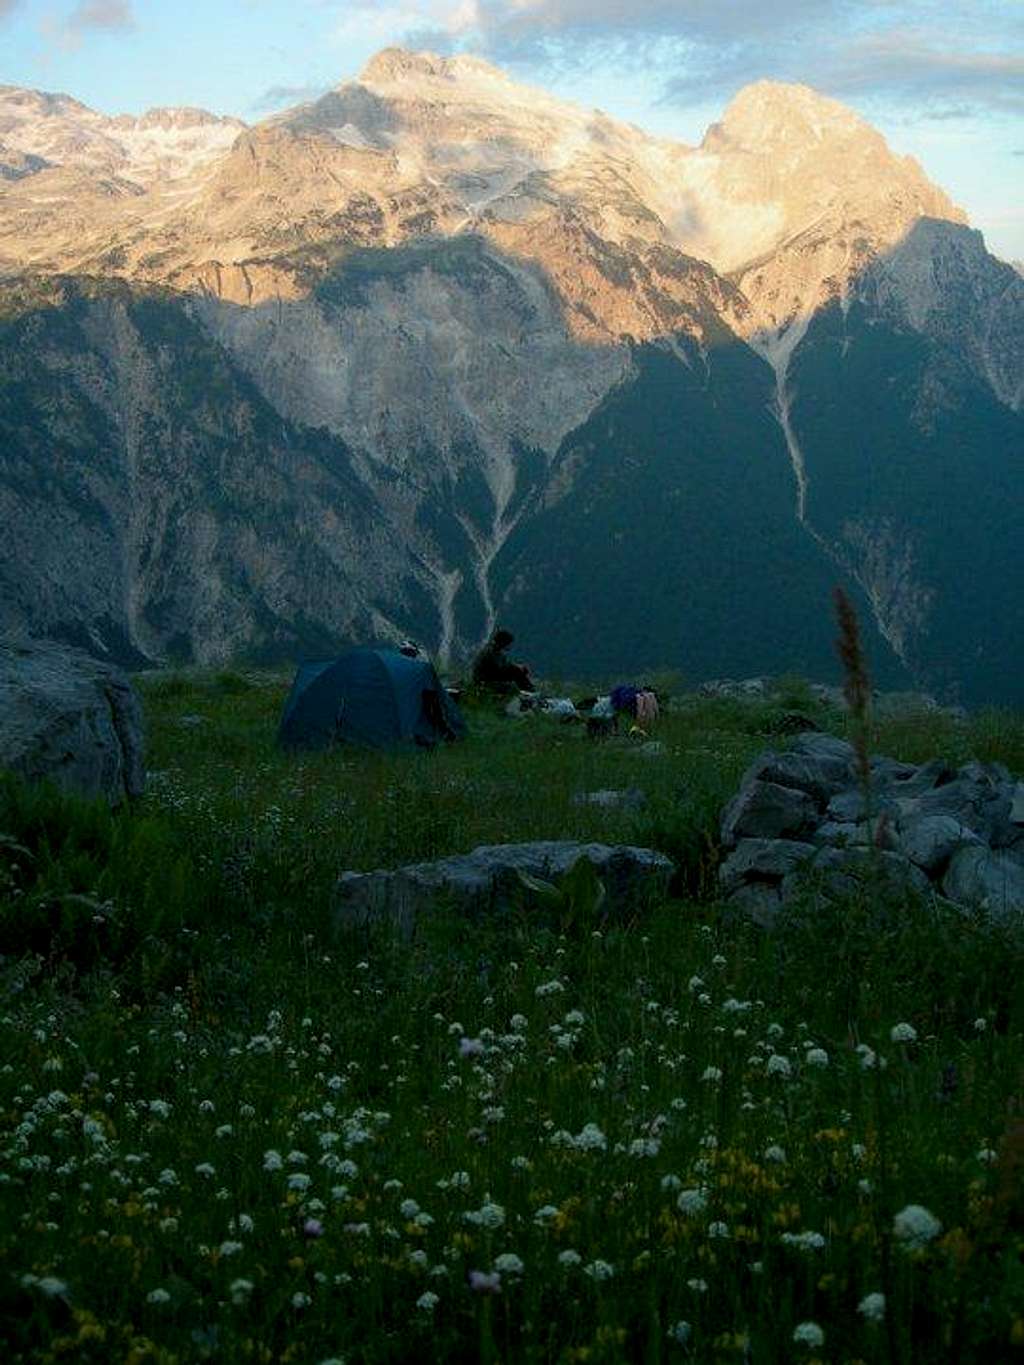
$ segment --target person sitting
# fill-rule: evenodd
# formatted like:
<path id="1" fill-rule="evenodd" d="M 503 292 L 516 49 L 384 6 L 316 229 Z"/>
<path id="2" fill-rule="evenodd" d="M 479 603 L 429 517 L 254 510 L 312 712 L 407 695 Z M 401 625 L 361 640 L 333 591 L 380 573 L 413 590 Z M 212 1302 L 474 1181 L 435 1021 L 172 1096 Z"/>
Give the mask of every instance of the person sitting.
<path id="1" fill-rule="evenodd" d="M 534 689 L 528 668 L 523 664 L 512 661 L 506 651 L 515 639 L 512 633 L 505 628 L 497 628 L 474 660 L 472 671 L 473 682 L 477 685 L 503 691 L 514 690 L 530 692 Z"/>

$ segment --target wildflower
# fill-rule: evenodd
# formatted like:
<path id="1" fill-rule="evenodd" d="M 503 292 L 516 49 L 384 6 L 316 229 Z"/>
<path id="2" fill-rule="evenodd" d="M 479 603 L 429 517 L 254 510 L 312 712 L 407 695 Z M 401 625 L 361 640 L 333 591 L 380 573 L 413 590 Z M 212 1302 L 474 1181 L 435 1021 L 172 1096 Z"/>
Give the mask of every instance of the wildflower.
<path id="1" fill-rule="evenodd" d="M 597 1125 L 593 1123 L 587 1123 L 575 1139 L 574 1145 L 580 1150 L 586 1151 L 591 1150 L 605 1150 L 607 1146 L 607 1139 Z"/>
<path id="2" fill-rule="evenodd" d="M 921 1249 L 937 1236 L 941 1229 L 941 1223 L 923 1206 L 912 1204 L 907 1206 L 896 1215 L 893 1222 L 893 1231 L 896 1238 L 910 1250 Z"/>
<path id="3" fill-rule="evenodd" d="M 501 1280 L 500 1273 L 496 1271 L 489 1274 L 478 1270 L 471 1270 L 468 1277 L 470 1289 L 475 1293 L 490 1294 L 501 1294 Z"/>
<path id="4" fill-rule="evenodd" d="M 687 1287 L 696 1293 L 706 1293 L 708 1290 L 708 1282 L 702 1278 L 693 1278 L 686 1281 Z"/>
<path id="5" fill-rule="evenodd" d="M 504 1207 L 486 1200 L 479 1210 L 467 1212 L 463 1215 L 464 1220 L 489 1230 L 494 1230 L 504 1225 L 505 1219 L 505 1212 Z"/>
<path id="6" fill-rule="evenodd" d="M 535 992 L 535 997 L 542 998 L 563 992 L 565 987 L 559 979 L 553 979 L 536 987 Z"/>
<path id="7" fill-rule="evenodd" d="M 291 1302 L 294 1309 L 301 1310 L 305 1308 L 311 1303 L 311 1299 L 308 1294 L 301 1292 L 297 1292 L 292 1295 Z"/>
<path id="8" fill-rule="evenodd" d="M 784 1149 L 779 1145 L 773 1144 L 765 1149 L 764 1156 L 764 1160 L 777 1164 L 785 1164 L 787 1160 L 787 1155 Z"/>
<path id="9" fill-rule="evenodd" d="M 825 1337 L 824 1331 L 818 1324 L 812 1321 L 806 1321 L 798 1325 L 793 1331 L 793 1341 L 798 1344 L 803 1344 L 813 1348 L 821 1347 L 824 1343 Z"/>
<path id="10" fill-rule="evenodd" d="M 309 1239 L 317 1239 L 323 1235 L 324 1228 L 322 1222 L 315 1218 L 310 1217 L 304 1220 L 302 1231 L 305 1237 Z"/>
<path id="11" fill-rule="evenodd" d="M 900 1044 L 907 1044 L 916 1042 L 918 1037 L 916 1029 L 909 1023 L 902 1022 L 897 1024 L 891 1029 L 890 1036 L 892 1042 Z"/>
<path id="12" fill-rule="evenodd" d="M 33 1287 L 39 1290 L 45 1297 L 52 1298 L 67 1296 L 68 1287 L 65 1282 L 54 1276 L 47 1276 L 37 1277 L 31 1274 L 26 1274 L 21 1279 L 22 1287 L 29 1288 Z"/>
<path id="13" fill-rule="evenodd" d="M 416 1300 L 416 1307 L 423 1312 L 432 1313 L 440 1301 L 439 1296 L 435 1293 L 431 1291 L 426 1291 Z"/>
<path id="14" fill-rule="evenodd" d="M 723 1074 L 721 1068 L 713 1066 L 708 1066 L 703 1073 L 701 1077 L 702 1081 L 716 1083 L 721 1080 Z"/>
<path id="15" fill-rule="evenodd" d="M 575 1267 L 581 1263 L 582 1258 L 578 1252 L 573 1249 L 566 1249 L 559 1253 L 557 1258 L 558 1264 L 565 1268 Z"/>
<path id="16" fill-rule="evenodd" d="M 679 1176 L 673 1173 L 662 1176 L 660 1184 L 662 1190 L 668 1192 L 674 1192 L 680 1190 L 682 1186 L 682 1182 Z"/>
<path id="17" fill-rule="evenodd" d="M 243 1278 L 237 1278 L 230 1284 L 229 1289 L 233 1303 L 240 1306 L 246 1302 L 254 1287 L 253 1282 Z"/>
<path id="18" fill-rule="evenodd" d="M 195 1168 L 195 1174 L 210 1178 L 216 1174 L 215 1168 L 209 1163 L 198 1163 Z"/>
<path id="19" fill-rule="evenodd" d="M 858 1305 L 858 1312 L 862 1314 L 868 1322 L 877 1323 L 884 1318 L 886 1304 L 885 1295 L 880 1292 L 872 1292 L 865 1296 Z"/>
<path id="20" fill-rule="evenodd" d="M 508 1252 L 496 1257 L 493 1264 L 494 1269 L 502 1274 L 508 1274 L 521 1275 L 524 1270 L 524 1263 L 516 1254 Z"/>
<path id="21" fill-rule="evenodd" d="M 987 1021 L 984 1017 L 980 1017 L 975 1020 L 973 1026 L 977 1033 L 983 1033 L 987 1027 Z"/>
<path id="22" fill-rule="evenodd" d="M 877 1057 L 875 1052 L 866 1044 L 858 1044 L 856 1051 L 860 1058 L 860 1062 L 862 1069 L 868 1070 L 875 1069 L 877 1062 Z"/>
<path id="23" fill-rule="evenodd" d="M 460 1040 L 459 1045 L 459 1055 L 464 1058 L 479 1056 L 484 1054 L 486 1049 L 484 1044 L 480 1038 L 471 1038 L 463 1036 Z"/>
<path id="24" fill-rule="evenodd" d="M 523 1171 L 529 1171 L 533 1169 L 533 1164 L 528 1157 L 521 1155 L 517 1155 L 511 1159 L 510 1163 L 513 1169 Z"/>
<path id="25" fill-rule="evenodd" d="M 822 1234 L 814 1231 L 809 1231 L 796 1234 L 790 1233 L 783 1233 L 780 1240 L 782 1244 L 792 1246 L 798 1249 L 807 1251 L 812 1250 L 819 1250 L 825 1247 L 826 1239 Z"/>
<path id="26" fill-rule="evenodd" d="M 712 1239 L 728 1239 L 730 1235 L 728 1225 L 722 1221 L 714 1221 L 708 1225 L 707 1232 L 708 1237 Z"/>
<path id="27" fill-rule="evenodd" d="M 596 1282 L 603 1282 L 612 1278 L 616 1272 L 613 1265 L 601 1259 L 596 1259 L 585 1267 L 583 1273 Z"/>
<path id="28" fill-rule="evenodd" d="M 977 1154 L 977 1158 L 980 1163 L 988 1165 L 992 1165 L 996 1163 L 998 1159 L 998 1153 L 993 1149 L 987 1146 L 980 1149 Z"/>
<path id="29" fill-rule="evenodd" d="M 680 1192 L 677 1201 L 677 1207 L 679 1211 L 688 1216 L 693 1216 L 703 1211 L 707 1206 L 707 1199 L 706 1190 L 699 1188 L 689 1188 Z"/>
<path id="30" fill-rule="evenodd" d="M 162 1305 L 167 1303 L 171 1300 L 171 1295 L 166 1289 L 158 1287 L 149 1292 L 146 1297 L 147 1303 L 155 1305 Z"/>
<path id="31" fill-rule="evenodd" d="M 283 1168 L 284 1163 L 280 1153 L 275 1150 L 271 1149 L 264 1153 L 263 1168 L 266 1171 L 271 1172 L 279 1170 Z"/>
<path id="32" fill-rule="evenodd" d="M 420 1205 L 414 1199 L 408 1198 L 400 1202 L 399 1211 L 402 1217 L 407 1220 L 412 1220 L 420 1213 Z"/>
<path id="33" fill-rule="evenodd" d="M 205 1099 L 199 1102 L 198 1109 L 200 1113 L 207 1115 L 213 1114 L 215 1111 L 215 1105 L 210 1099 Z"/>
<path id="34" fill-rule="evenodd" d="M 548 1204 L 537 1209 L 534 1214 L 534 1222 L 539 1226 L 546 1226 L 558 1216 L 559 1210 L 556 1206 Z"/>
<path id="35" fill-rule="evenodd" d="M 787 1079 L 791 1074 L 792 1069 L 789 1060 L 780 1054 L 773 1054 L 768 1060 L 766 1068 L 766 1074 L 771 1075 L 778 1075 Z"/>
<path id="36" fill-rule="evenodd" d="M 805 1055 L 805 1064 L 822 1069 L 827 1068 L 829 1064 L 829 1058 L 828 1054 L 824 1049 L 818 1048 L 810 1048 Z"/>
<path id="37" fill-rule="evenodd" d="M 219 1251 L 221 1257 L 226 1258 L 234 1255 L 243 1250 L 243 1245 L 241 1242 L 228 1240 L 223 1242 L 220 1246 Z"/>
<path id="38" fill-rule="evenodd" d="M 221 1124 L 215 1130 L 215 1137 L 219 1139 L 224 1139 L 233 1136 L 234 1130 L 233 1125 L 229 1124 Z"/>
<path id="39" fill-rule="evenodd" d="M 288 1175 L 287 1185 L 288 1189 L 299 1192 L 303 1192 L 308 1189 L 312 1182 L 312 1178 L 307 1174 L 299 1172 Z"/>
<path id="40" fill-rule="evenodd" d="M 685 1345 L 689 1340 L 692 1333 L 692 1328 L 690 1323 L 684 1320 L 679 1320 L 669 1328 L 667 1334 L 670 1339 L 680 1345 Z"/>
<path id="41" fill-rule="evenodd" d="M 158 1223 L 160 1231 L 171 1234 L 178 1230 L 178 1219 L 174 1217 L 166 1217 Z"/>

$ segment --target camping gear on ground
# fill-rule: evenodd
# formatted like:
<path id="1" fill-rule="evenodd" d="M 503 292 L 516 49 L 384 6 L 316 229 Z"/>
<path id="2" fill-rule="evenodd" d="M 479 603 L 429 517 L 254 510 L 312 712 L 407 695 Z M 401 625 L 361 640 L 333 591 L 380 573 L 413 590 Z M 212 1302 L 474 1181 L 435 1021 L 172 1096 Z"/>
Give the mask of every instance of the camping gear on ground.
<path id="1" fill-rule="evenodd" d="M 546 714 L 564 718 L 576 716 L 576 707 L 570 698 L 542 698 L 539 704 L 539 710 Z"/>
<path id="2" fill-rule="evenodd" d="M 612 709 L 615 714 L 624 712 L 630 716 L 641 726 L 648 725 L 657 720 L 659 712 L 657 697 L 652 689 L 624 684 L 614 688 L 610 695 Z"/>
<path id="3" fill-rule="evenodd" d="M 406 743 L 429 746 L 464 735 L 466 726 L 459 710 L 442 685 L 432 664 L 424 658 L 410 658 L 393 650 L 357 648 L 331 660 L 300 664 L 282 714 L 277 740 L 285 747 L 319 749 L 339 741 L 374 748 L 386 748 Z"/>

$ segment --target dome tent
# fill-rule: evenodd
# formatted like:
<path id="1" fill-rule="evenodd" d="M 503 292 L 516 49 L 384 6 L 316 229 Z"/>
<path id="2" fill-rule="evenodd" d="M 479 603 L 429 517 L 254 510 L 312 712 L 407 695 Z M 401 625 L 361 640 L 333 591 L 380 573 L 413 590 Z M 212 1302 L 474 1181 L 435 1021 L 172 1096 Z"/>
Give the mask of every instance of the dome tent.
<path id="1" fill-rule="evenodd" d="M 362 648 L 352 650 L 332 660 L 300 664 L 283 710 L 277 741 L 285 747 L 318 749 L 339 741 L 374 748 L 386 748 L 409 743 L 428 746 L 464 735 L 465 725 L 460 712 L 443 687 L 431 662 L 421 658 L 409 658 L 393 650 Z"/>

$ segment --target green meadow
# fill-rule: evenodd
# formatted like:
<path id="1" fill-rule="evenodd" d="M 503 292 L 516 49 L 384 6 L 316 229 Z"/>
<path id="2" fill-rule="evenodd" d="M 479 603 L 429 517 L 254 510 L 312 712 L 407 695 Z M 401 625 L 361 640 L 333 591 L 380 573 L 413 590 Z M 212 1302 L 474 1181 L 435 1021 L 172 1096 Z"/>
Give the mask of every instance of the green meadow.
<path id="1" fill-rule="evenodd" d="M 769 935 L 726 914 L 715 898 L 718 816 L 751 758 L 780 739 L 783 706 L 683 698 L 660 718 L 654 755 L 629 736 L 592 742 L 577 727 L 537 715 L 513 719 L 482 702 L 467 707 L 468 739 L 431 752 L 283 755 L 273 740 L 288 681 L 274 674 L 174 672 L 139 677 L 147 715 L 148 794 L 123 812 L 0 778 L 0 1326 L 4 1362 L 396 1364 L 400 1362 L 866 1364 L 1024 1361 L 1024 935 L 938 905 L 887 901 L 869 884 L 844 903 L 810 903 Z M 608 918 L 585 880 L 487 921 L 462 922 L 441 902 L 406 942 L 383 927 L 341 933 L 331 917 L 337 875 L 467 851 L 479 844 L 543 838 L 641 844 L 667 852 L 678 866 L 670 898 L 625 921 Z M 910 761 L 996 759 L 1024 772 L 1024 719 L 909 712 L 876 724 L 870 749 Z M 604 809 L 573 800 L 579 793 L 629 786 L 645 793 L 640 809 Z M 844 714 L 816 706 L 817 723 L 844 735 Z M 794 679 L 788 703 L 810 709 L 809 692 Z"/>

